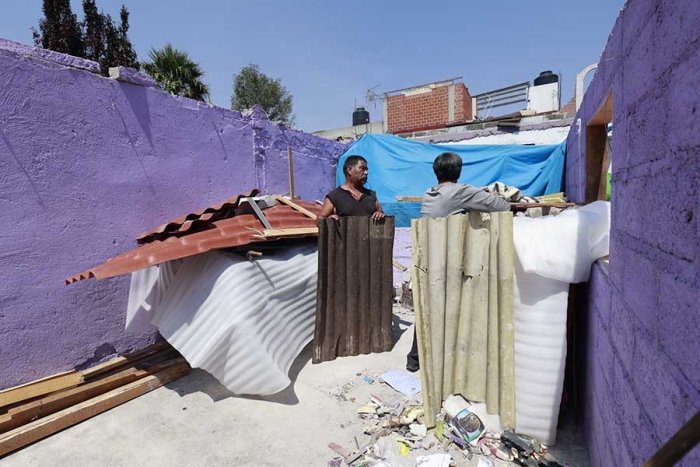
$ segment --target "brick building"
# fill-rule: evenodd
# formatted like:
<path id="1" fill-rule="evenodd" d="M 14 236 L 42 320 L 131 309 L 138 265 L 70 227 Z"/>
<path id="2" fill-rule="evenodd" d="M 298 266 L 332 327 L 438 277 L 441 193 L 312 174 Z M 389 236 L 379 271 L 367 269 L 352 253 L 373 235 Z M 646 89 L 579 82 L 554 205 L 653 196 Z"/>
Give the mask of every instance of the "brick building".
<path id="1" fill-rule="evenodd" d="M 454 124 L 464 123 L 473 119 L 472 104 L 472 99 L 466 86 L 457 79 L 452 79 L 386 93 L 384 101 L 384 119 L 387 133 L 398 134 L 441 128 Z"/>

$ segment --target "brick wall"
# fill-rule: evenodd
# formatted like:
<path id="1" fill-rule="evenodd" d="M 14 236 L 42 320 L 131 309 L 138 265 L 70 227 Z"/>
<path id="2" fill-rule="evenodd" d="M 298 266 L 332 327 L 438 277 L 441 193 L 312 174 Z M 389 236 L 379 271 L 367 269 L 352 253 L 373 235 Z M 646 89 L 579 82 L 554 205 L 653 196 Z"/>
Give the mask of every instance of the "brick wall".
<path id="1" fill-rule="evenodd" d="M 462 83 L 458 83 L 455 87 L 455 121 L 469 121 L 473 120 L 472 107 L 472 98 L 467 88 Z"/>
<path id="2" fill-rule="evenodd" d="M 613 96 L 612 217 L 610 267 L 595 265 L 589 287 L 585 332 L 584 409 L 588 445 L 592 466 L 640 466 L 676 432 L 700 407 L 700 312 L 700 259 L 698 196 L 700 192 L 700 45 L 700 3 L 695 0 L 629 0 L 620 14 L 573 125 L 567 144 L 567 194 L 575 201 L 584 201 L 586 181 L 586 125 L 612 91 Z M 700 447 L 696 447 L 679 465 L 700 466 Z"/>
<path id="3" fill-rule="evenodd" d="M 471 97 L 467 89 L 463 83 L 455 83 L 454 88 L 454 119 L 450 120 L 449 98 L 450 86 L 440 86 L 419 94 L 410 95 L 400 94 L 387 97 L 387 120 L 388 132 L 393 134 L 445 127 L 449 123 L 472 120 Z"/>

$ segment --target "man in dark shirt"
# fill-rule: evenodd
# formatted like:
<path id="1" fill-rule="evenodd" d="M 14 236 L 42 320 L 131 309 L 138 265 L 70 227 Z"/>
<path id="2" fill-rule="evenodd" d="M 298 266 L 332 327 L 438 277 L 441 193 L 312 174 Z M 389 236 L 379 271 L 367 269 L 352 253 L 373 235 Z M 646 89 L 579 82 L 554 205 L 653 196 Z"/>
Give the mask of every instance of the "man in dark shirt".
<path id="1" fill-rule="evenodd" d="M 345 183 L 327 194 L 319 218 L 335 218 L 351 216 L 371 216 L 376 220 L 383 219 L 385 215 L 380 204 L 377 199 L 375 192 L 364 187 L 367 180 L 368 172 L 367 162 L 363 157 L 356 155 L 351 155 L 344 161 L 343 170 L 345 177 Z"/>

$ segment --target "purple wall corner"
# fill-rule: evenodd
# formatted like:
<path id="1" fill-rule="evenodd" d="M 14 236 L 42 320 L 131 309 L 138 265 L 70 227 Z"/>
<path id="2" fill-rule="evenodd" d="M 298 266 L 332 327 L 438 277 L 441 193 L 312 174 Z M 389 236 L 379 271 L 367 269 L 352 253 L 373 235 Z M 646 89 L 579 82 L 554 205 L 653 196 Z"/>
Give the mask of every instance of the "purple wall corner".
<path id="1" fill-rule="evenodd" d="M 566 174 L 568 196 L 575 201 L 583 201 L 586 182 L 586 126 L 610 91 L 613 97 L 612 210 L 610 266 L 595 264 L 588 290 L 585 333 L 586 347 L 584 405 L 587 439 L 592 466 L 641 465 L 700 409 L 700 347 L 697 305 L 700 300 L 700 249 L 697 198 L 687 193 L 700 193 L 700 121 L 691 116 L 700 108 L 700 54 L 699 41 L 700 3 L 692 0 L 668 1 L 628 0 L 614 27 L 596 73 L 589 86 L 568 138 Z M 700 447 L 696 447 L 678 465 L 693 466 L 700 464 Z"/>
<path id="2" fill-rule="evenodd" d="M 0 256 L 3 260 L 0 293 L 0 389 L 73 368 L 83 368 L 107 358 L 144 347 L 155 340 L 156 335 L 129 335 L 123 330 L 130 278 L 126 277 L 64 285 L 65 278 L 136 246 L 136 235 L 172 219 L 259 186 L 271 193 L 287 193 L 287 146 L 293 149 L 298 191 L 307 201 L 322 196 L 334 186 L 334 163 L 346 146 L 273 124 L 260 111 L 250 116 L 189 99 L 172 96 L 152 87 L 152 82 L 133 70 L 119 68 L 120 80 L 102 77 L 93 63 L 0 39 L 0 133 L 0 207 L 7 219 L 12 219 L 0 236 Z"/>

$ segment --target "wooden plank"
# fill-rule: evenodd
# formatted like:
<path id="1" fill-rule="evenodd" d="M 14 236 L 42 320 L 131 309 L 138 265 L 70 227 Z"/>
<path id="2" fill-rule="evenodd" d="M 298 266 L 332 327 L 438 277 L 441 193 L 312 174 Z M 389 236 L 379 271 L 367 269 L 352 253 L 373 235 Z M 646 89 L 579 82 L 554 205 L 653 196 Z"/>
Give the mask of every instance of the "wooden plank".
<path id="1" fill-rule="evenodd" d="M 422 202 L 423 198 L 422 196 L 396 196 L 395 198 L 397 202 Z"/>
<path id="2" fill-rule="evenodd" d="M 547 202 L 539 203 L 535 203 L 511 203 L 511 209 L 516 208 L 525 208 L 544 207 L 548 207 L 565 208 L 572 207 L 580 205 L 576 203 L 562 202 Z"/>
<path id="3" fill-rule="evenodd" d="M 0 417 L 0 434 L 19 427 L 36 419 L 47 416 L 89 399 L 100 395 L 124 385 L 174 366 L 186 364 L 186 360 L 181 357 L 156 364 L 143 369 L 133 367 L 125 369 L 118 373 L 75 388 L 57 392 L 42 398 L 11 409 L 4 417 Z"/>
<path id="4" fill-rule="evenodd" d="M 677 433 L 654 454 L 653 457 L 646 462 L 642 467 L 670 467 L 674 465 L 678 462 L 700 442 L 700 411 L 698 411 Z"/>
<path id="5" fill-rule="evenodd" d="M 607 175 L 609 164 L 609 150 L 608 152 L 609 145 L 606 139 L 606 142 L 602 162 L 600 172 L 600 178 L 597 199 L 605 201 L 607 196 L 606 197 L 607 187 Z"/>
<path id="6" fill-rule="evenodd" d="M 291 200 L 279 195 L 275 195 L 274 198 L 279 202 L 289 206 L 301 213 L 314 220 L 317 220 L 317 215 L 303 207 Z"/>
<path id="7" fill-rule="evenodd" d="M 85 380 L 82 374 L 74 371 L 68 371 L 18 386 L 4 390 L 0 392 L 0 408 L 57 391 L 77 386 Z"/>
<path id="8" fill-rule="evenodd" d="M 35 421 L 4 434 L 0 436 L 0 457 L 30 444 L 115 407 L 186 375 L 190 369 L 188 364 L 181 364 L 113 390 L 99 396 Z"/>
<path id="9" fill-rule="evenodd" d="M 98 376 L 113 370 L 133 364 L 162 350 L 171 348 L 170 344 L 164 340 L 153 344 L 139 351 L 131 353 L 127 355 L 115 358 L 82 371 L 81 373 L 86 381 L 93 379 Z"/>
<path id="10" fill-rule="evenodd" d="M 295 198 L 294 193 L 294 177 L 293 160 L 292 147 L 287 147 L 288 155 L 288 168 L 290 196 L 291 200 Z"/>
<path id="11" fill-rule="evenodd" d="M 260 238 L 283 237 L 289 237 L 309 235 L 318 234 L 318 227 L 307 227 L 305 228 L 275 229 L 268 229 L 264 230 L 262 235 L 254 235 L 254 237 Z"/>

